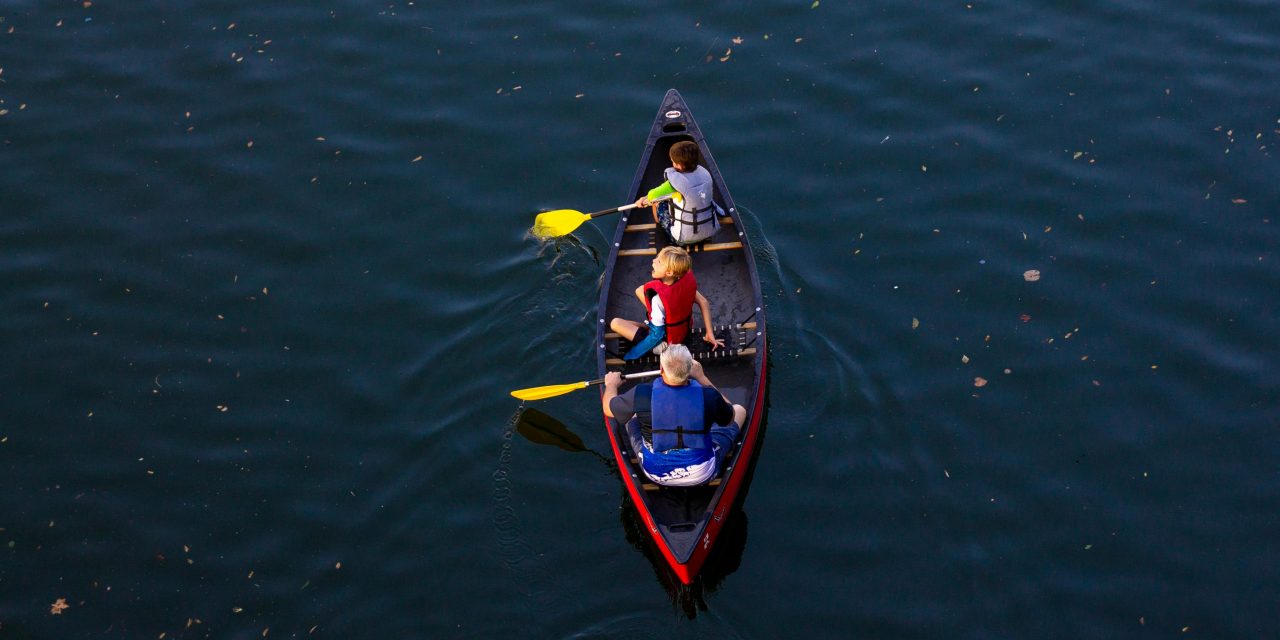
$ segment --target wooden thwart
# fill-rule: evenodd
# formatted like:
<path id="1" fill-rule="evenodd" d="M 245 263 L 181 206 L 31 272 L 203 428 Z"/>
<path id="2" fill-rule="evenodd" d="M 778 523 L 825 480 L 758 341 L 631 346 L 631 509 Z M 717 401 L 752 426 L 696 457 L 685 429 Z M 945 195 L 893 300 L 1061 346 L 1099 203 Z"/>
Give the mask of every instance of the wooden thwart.
<path id="1" fill-rule="evenodd" d="M 625 231 L 629 232 L 652 231 L 657 229 L 657 225 L 654 223 L 643 223 L 641 224 L 632 224 L 625 227 Z M 733 218 L 728 216 L 720 217 L 720 225 L 733 225 Z"/>
<path id="2" fill-rule="evenodd" d="M 715 251 L 741 249 L 743 248 L 743 243 L 735 241 L 732 242 L 708 244 L 699 246 L 696 245 L 689 250 L 693 252 L 704 251 Z"/>
<path id="3" fill-rule="evenodd" d="M 657 254 L 657 249 L 653 248 L 646 248 L 642 249 L 621 249 L 618 253 L 619 256 L 649 256 Z"/>
<path id="4" fill-rule="evenodd" d="M 740 242 L 733 242 L 717 243 L 701 245 L 694 245 L 687 248 L 691 253 L 742 249 L 744 245 Z M 618 256 L 647 256 L 656 255 L 658 251 L 656 248 L 645 248 L 641 249 L 622 249 L 618 251 Z"/>

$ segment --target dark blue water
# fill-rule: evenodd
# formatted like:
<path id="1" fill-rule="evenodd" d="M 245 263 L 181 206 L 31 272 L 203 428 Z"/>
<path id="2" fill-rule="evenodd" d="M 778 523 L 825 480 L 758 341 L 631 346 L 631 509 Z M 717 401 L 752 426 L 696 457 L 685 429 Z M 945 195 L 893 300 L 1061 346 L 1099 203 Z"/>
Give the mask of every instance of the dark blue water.
<path id="1" fill-rule="evenodd" d="M 1277 147 L 1280 142 L 1280 12 L 1269 2 L 902 3 L 742 3 L 709 9 L 684 3 L 59 3 L 18 1 L 0 8 L 0 638 L 521 637 L 852 637 L 885 638 L 1275 637 L 1280 635 L 1280 387 Z M 608 460 L 522 436 L 511 389 L 583 379 L 595 372 L 590 345 L 609 218 L 545 246 L 525 234 L 537 210 L 621 205 L 660 97 L 672 86 L 687 98 L 751 227 L 773 338 L 767 431 L 745 506 L 706 580 L 683 591 L 649 558 Z M 609 450 L 594 396 L 586 391 L 537 404 L 596 453 Z"/>

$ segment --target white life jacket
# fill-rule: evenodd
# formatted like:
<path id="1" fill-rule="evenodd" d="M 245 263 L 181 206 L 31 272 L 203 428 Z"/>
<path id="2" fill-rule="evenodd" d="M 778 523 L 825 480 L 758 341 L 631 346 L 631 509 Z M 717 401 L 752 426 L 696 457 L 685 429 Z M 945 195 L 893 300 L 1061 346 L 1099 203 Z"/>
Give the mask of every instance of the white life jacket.
<path id="1" fill-rule="evenodd" d="M 668 231 L 674 240 L 680 244 L 691 244 L 700 242 L 714 235 L 720 228 L 719 217 L 724 213 L 713 200 L 713 180 L 708 170 L 699 165 L 693 172 L 683 173 L 668 167 L 663 174 L 677 192 L 672 200 L 672 223 Z"/>

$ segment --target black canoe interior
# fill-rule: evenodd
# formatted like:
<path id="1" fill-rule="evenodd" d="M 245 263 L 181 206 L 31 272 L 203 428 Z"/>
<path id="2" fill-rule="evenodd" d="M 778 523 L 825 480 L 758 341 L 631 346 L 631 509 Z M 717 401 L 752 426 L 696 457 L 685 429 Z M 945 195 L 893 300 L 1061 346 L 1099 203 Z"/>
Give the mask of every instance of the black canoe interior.
<path id="1" fill-rule="evenodd" d="M 651 135 L 653 146 L 641 177 L 635 181 L 631 202 L 665 180 L 663 170 L 669 166 L 668 151 L 679 140 L 693 140 L 701 146 L 705 164 L 715 177 L 714 199 L 733 220 L 712 237 L 691 251 L 698 288 L 712 303 L 712 323 L 717 327 L 759 320 L 759 337 L 756 328 L 718 333 L 729 349 L 763 349 L 763 316 L 757 312 L 758 294 L 744 238 L 740 237 L 740 221 L 707 148 L 690 117 L 686 123 L 663 123 L 661 113 Z M 609 420 L 630 462 L 623 481 L 649 485 L 640 492 L 675 556 L 682 561 L 691 555 L 722 492 L 720 485 L 685 488 L 653 487 L 640 471 L 618 420 Z M 644 319 L 644 309 L 633 291 L 651 278 L 652 253 L 625 256 L 627 250 L 660 249 L 667 244 L 660 230 L 620 231 L 619 251 L 604 300 L 602 319 L 621 317 L 639 321 Z M 713 383 L 734 403 L 748 408 L 747 425 L 751 420 L 762 354 L 730 356 L 707 354 L 699 337 L 693 335 L 687 342 Z M 656 357 L 640 363 L 608 364 L 606 359 L 619 359 L 629 345 L 617 339 L 605 339 L 604 370 L 628 373 L 657 369 Z M 629 210 L 620 227 L 654 223 L 650 209 Z M 725 466 L 731 470 L 736 464 L 745 428 Z M 674 106 L 688 114 L 677 93 L 673 106 L 669 96 L 663 112 Z M 695 306 L 694 328 L 702 327 L 701 316 Z M 624 383 L 624 392 L 635 384 Z M 742 247 L 732 248 L 737 242 L 744 242 Z"/>

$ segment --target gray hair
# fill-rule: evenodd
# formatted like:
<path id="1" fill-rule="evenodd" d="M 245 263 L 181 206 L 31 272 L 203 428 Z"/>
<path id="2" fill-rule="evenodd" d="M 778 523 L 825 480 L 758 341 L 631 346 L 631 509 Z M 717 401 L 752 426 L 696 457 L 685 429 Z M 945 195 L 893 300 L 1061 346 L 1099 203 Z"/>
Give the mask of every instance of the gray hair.
<path id="1" fill-rule="evenodd" d="M 686 381 L 690 374 L 693 362 L 693 358 L 688 348 L 682 344 L 669 345 L 660 357 L 660 363 L 664 372 L 675 381 L 682 383 Z"/>

